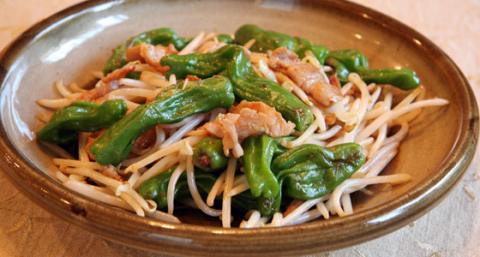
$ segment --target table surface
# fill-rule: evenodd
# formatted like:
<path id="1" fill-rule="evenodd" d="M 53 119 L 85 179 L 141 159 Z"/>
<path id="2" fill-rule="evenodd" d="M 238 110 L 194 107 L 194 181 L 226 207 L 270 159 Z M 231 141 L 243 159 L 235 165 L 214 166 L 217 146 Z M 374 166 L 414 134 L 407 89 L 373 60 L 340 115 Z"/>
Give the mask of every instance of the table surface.
<path id="1" fill-rule="evenodd" d="M 381 238 L 363 244 L 333 252 L 320 254 L 320 256 L 480 256 L 480 246 L 478 242 L 480 238 L 480 202 L 476 197 L 480 192 L 480 152 L 478 148 L 474 159 L 463 179 L 446 199 L 426 215 L 407 226 Z M 21 194 L 0 174 L 0 252 L 0 256 L 94 256 L 100 253 L 104 256 L 162 256 L 108 241 L 76 227 L 41 209 Z M 401 1 L 385 0 L 354 0 L 354 1 L 387 14 L 418 30 L 436 43 L 456 62 L 468 79 L 477 97 L 477 102 L 480 102 L 480 78 L 477 72 L 480 62 L 480 0 L 405 0 Z M 79 0 L 50 0 L 46 1 L 30 0 L 0 0 L 0 50 L 18 35 L 36 22 L 60 10 L 81 1 Z"/>

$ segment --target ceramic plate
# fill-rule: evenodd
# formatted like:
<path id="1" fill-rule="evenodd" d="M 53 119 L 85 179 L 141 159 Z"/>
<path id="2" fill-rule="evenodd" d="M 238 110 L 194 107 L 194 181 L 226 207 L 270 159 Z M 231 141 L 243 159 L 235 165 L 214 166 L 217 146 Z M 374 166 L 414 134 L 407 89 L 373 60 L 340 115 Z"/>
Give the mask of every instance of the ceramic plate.
<path id="1" fill-rule="evenodd" d="M 478 136 L 478 110 L 471 89 L 459 69 L 441 50 L 425 37 L 395 20 L 372 10 L 348 2 L 327 0 L 320 1 L 164 1 L 143 0 L 139 1 L 89 1 L 69 8 L 37 24 L 22 35 L 3 52 L 0 61 L 1 94 L 0 98 L 1 114 L 0 165 L 7 178 L 33 201 L 52 213 L 76 225 L 109 239 L 136 247 L 167 253 L 189 255 L 274 255 L 305 254 L 336 249 L 360 243 L 396 230 L 424 214 L 441 200 L 461 178 L 473 155 Z M 52 83 L 59 78 L 66 83 L 75 82 L 80 84 L 92 81 L 91 71 L 100 70 L 114 47 L 132 36 L 144 31 L 161 27 L 172 27 L 179 35 L 193 36 L 201 30 L 232 33 L 244 23 L 252 23 L 264 28 L 310 39 L 331 49 L 355 48 L 363 52 L 369 59 L 372 68 L 391 67 L 405 67 L 415 70 L 427 89 L 427 97 L 436 96 L 450 100 L 450 106 L 441 108 L 426 108 L 414 123 L 396 158 L 385 170 L 383 174 L 408 173 L 413 177 L 411 182 L 394 187 L 376 186 L 368 188 L 376 194 L 355 193 L 353 200 L 355 213 L 349 216 L 316 221 L 291 227 L 251 229 L 223 229 L 205 221 L 199 221 L 196 213 L 183 213 L 182 219 L 193 224 L 169 224 L 146 218 L 99 203 L 67 189 L 48 175 L 51 159 L 41 151 L 33 140 L 34 134 L 42 124 L 34 118 L 41 109 L 34 102 L 40 98 L 54 98 Z"/>

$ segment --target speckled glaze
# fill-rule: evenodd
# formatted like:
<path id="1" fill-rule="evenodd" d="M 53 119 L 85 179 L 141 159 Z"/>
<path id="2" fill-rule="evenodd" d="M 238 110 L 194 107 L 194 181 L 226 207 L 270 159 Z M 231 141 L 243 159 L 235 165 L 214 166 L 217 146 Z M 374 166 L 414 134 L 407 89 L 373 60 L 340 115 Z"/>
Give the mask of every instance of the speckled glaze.
<path id="1" fill-rule="evenodd" d="M 132 246 L 170 254 L 189 255 L 213 255 L 224 256 L 309 254 L 336 249 L 360 243 L 396 230 L 421 216 L 443 199 L 462 176 L 473 156 L 478 137 L 478 109 L 470 87 L 456 65 L 433 43 L 412 29 L 382 14 L 348 2 L 327 0 L 319 1 L 162 1 L 145 0 L 141 1 L 89 1 L 67 9 L 41 22 L 23 34 L 0 55 L 1 94 L 0 167 L 10 181 L 22 192 L 39 205 L 54 214 L 76 225 L 106 238 Z M 34 102 L 40 98 L 51 98 L 55 95 L 51 86 L 56 79 L 66 82 L 88 83 L 92 78 L 89 71 L 100 70 L 113 48 L 127 38 L 146 30 L 161 27 L 171 27 L 181 35 L 192 36 L 201 30 L 232 33 L 243 23 L 253 23 L 262 27 L 309 38 L 332 49 L 355 48 L 365 53 L 373 68 L 402 66 L 416 70 L 427 90 L 427 97 L 439 96 L 452 102 L 448 107 L 425 109 L 414 123 L 396 158 L 385 170 L 383 174 L 410 173 L 414 179 L 409 183 L 393 187 L 383 186 L 369 187 L 376 195 L 355 194 L 353 198 L 355 214 L 340 218 L 333 218 L 290 227 L 252 229 L 248 230 L 219 228 L 215 223 L 203 221 L 196 224 L 169 224 L 138 216 L 92 200 L 69 190 L 49 176 L 51 159 L 41 151 L 32 139 L 41 124 L 33 117 L 41 110 Z M 192 223 L 196 216 L 186 213 L 181 218 Z"/>

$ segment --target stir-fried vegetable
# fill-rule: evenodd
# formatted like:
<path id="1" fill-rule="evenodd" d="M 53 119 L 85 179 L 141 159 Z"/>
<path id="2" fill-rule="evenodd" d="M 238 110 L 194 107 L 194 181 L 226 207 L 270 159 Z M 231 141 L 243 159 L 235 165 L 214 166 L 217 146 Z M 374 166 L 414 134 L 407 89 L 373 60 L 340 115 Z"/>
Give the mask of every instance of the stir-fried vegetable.
<path id="1" fill-rule="evenodd" d="M 234 97 L 231 84 L 227 78 L 218 76 L 218 77 L 208 79 L 201 81 L 181 82 L 175 85 L 170 86 L 159 93 L 153 102 L 142 105 L 110 127 L 90 148 L 90 152 L 95 156 L 95 160 L 102 165 L 109 164 L 118 164 L 124 160 L 128 155 L 133 145 L 133 141 L 146 131 L 158 124 L 169 124 L 181 121 L 185 118 L 197 113 L 208 112 L 216 108 L 221 107 L 228 108 L 234 103 Z"/>
<path id="2" fill-rule="evenodd" d="M 368 129 L 373 124 L 380 126 L 376 120 L 368 124 L 364 115 L 383 117 L 391 110 L 392 92 L 385 92 L 384 108 L 375 108 L 382 87 L 374 85 L 366 89 L 364 83 L 355 83 L 358 77 L 350 76 L 362 93 L 354 89 L 342 93 L 341 84 L 347 83 L 350 73 L 357 73 L 365 83 L 390 84 L 404 90 L 418 87 L 420 82 L 414 71 L 407 69 L 388 69 L 370 70 L 368 59 L 360 51 L 350 49 L 331 51 L 307 39 L 261 29 L 254 25 L 244 25 L 236 31 L 235 37 L 225 34 L 200 34 L 194 39 L 181 38 L 171 29 L 163 28 L 145 32 L 118 46 L 104 67 L 103 85 L 80 95 L 77 99 L 87 99 L 93 102 L 78 101 L 55 113 L 45 127 L 37 132 L 37 139 L 58 144 L 68 144 L 77 138 L 80 131 L 91 132 L 107 129 L 88 138 L 83 133 L 78 148 L 83 157 L 80 161 L 62 160 L 59 168 L 63 172 L 76 175 L 74 167 L 86 159 L 94 169 L 82 167 L 81 175 L 102 186 L 117 193 L 128 184 L 138 186 L 138 192 L 143 198 L 155 200 L 158 210 L 169 206 L 169 214 L 173 211 L 171 201 L 192 197 L 199 209 L 212 216 L 221 216 L 225 227 L 230 227 L 230 207 L 243 211 L 257 210 L 247 226 L 257 221 L 257 227 L 268 221 L 269 217 L 281 211 L 281 206 L 291 202 L 284 216 L 276 215 L 270 220 L 274 226 L 292 224 L 321 215 L 321 205 L 317 205 L 319 211 L 305 210 L 317 201 L 324 201 L 327 197 L 321 199 L 354 174 L 366 161 L 359 143 L 348 143 L 327 147 L 320 147 L 337 142 L 356 142 L 363 135 L 374 143 L 364 145 L 370 154 L 383 154 L 390 159 L 394 157 L 398 141 L 386 145 L 382 138 L 388 137 L 388 120 L 382 128 Z M 151 211 L 147 203 L 131 190 L 123 190 L 125 194 L 134 193 L 133 201 L 138 201 L 138 205 L 118 198 L 118 206 L 129 204 L 140 216 L 144 210 Z M 342 215 L 342 207 L 336 198 L 343 193 L 342 186 L 329 197 L 337 214 Z M 193 138 L 185 139 L 186 145 L 170 144 L 184 135 Z M 208 113 L 200 115 L 190 124 L 184 119 L 195 114 Z M 115 93 L 126 100 L 106 100 Z M 123 78 L 128 74 L 130 78 L 141 75 L 141 82 Z M 188 45 L 189 55 L 176 55 Z M 57 85 L 59 91 L 71 98 L 76 93 L 68 94 Z M 183 172 L 174 183 L 171 176 Z M 387 140 L 401 140 L 399 135 L 392 136 Z M 104 170 L 99 165 L 114 164 Z M 222 212 L 216 210 L 222 200 Z M 67 181 L 84 178 L 68 177 Z M 198 199 L 208 194 L 208 200 Z M 126 116 L 127 104 L 131 109 Z M 138 173 L 128 177 L 130 171 Z M 171 86 L 177 79 L 182 81 Z M 281 87 L 276 80 L 284 82 Z M 300 206 L 299 211 L 291 211 Z M 161 126 L 156 124 L 174 124 Z"/>
<path id="3" fill-rule="evenodd" d="M 369 70 L 367 58 L 358 50 L 348 49 L 329 52 L 327 48 L 323 46 L 314 45 L 310 40 L 298 37 L 294 38 L 285 34 L 273 31 L 266 31 L 254 25 L 249 24 L 243 26 L 236 31 L 235 36 L 235 43 L 242 45 L 253 39 L 256 40 L 250 49 L 256 52 L 265 52 L 268 50 L 274 50 L 282 46 L 298 54 L 300 58 L 305 57 L 305 51 L 311 51 L 322 65 L 325 63 L 335 68 L 339 80 L 344 84 L 348 82 L 347 76 L 350 72 L 354 72 L 358 73 L 366 83 L 390 84 L 404 90 L 408 90 L 418 87 L 420 82 L 414 71 L 405 68 L 398 70 L 391 69 Z"/>
<path id="4" fill-rule="evenodd" d="M 285 147 L 281 144 L 282 140 L 291 141 L 296 139 L 296 137 L 290 136 L 286 136 L 288 137 L 283 137 L 273 138 L 273 140 L 275 144 L 274 155 L 273 153 L 274 158 L 275 158 L 289 150 L 289 149 Z"/>
<path id="5" fill-rule="evenodd" d="M 255 39 L 255 43 L 250 47 L 251 50 L 257 52 L 265 52 L 268 50 L 273 50 L 279 47 L 285 47 L 290 50 L 295 51 L 299 49 L 298 42 L 291 36 L 274 31 L 267 31 L 262 29 L 255 25 L 247 24 L 239 28 L 235 33 L 235 43 L 242 45 L 246 44 L 249 40 Z"/>
<path id="6" fill-rule="evenodd" d="M 303 58 L 306 56 L 306 52 L 309 51 L 316 57 L 319 62 L 322 66 L 325 62 L 326 57 L 327 58 L 329 54 L 329 50 L 324 46 L 316 45 L 311 41 L 307 39 L 299 37 L 295 38 L 298 40 L 300 48 L 295 52 L 298 54 L 299 58 Z"/>
<path id="7" fill-rule="evenodd" d="M 359 73 L 362 79 L 365 83 L 388 84 L 392 85 L 399 88 L 403 90 L 408 90 L 416 88 L 420 85 L 420 79 L 416 75 L 415 71 L 405 68 L 398 70 L 394 69 L 390 69 L 370 70 Z"/>
<path id="8" fill-rule="evenodd" d="M 233 38 L 229 35 L 225 34 L 221 34 L 217 36 L 217 40 L 220 42 L 223 42 L 229 44 L 233 44 L 234 42 Z"/>
<path id="9" fill-rule="evenodd" d="M 311 199 L 320 197 L 329 193 L 337 186 L 351 176 L 357 170 L 361 167 L 365 160 L 365 156 L 362 155 L 361 146 L 355 143 L 347 143 L 328 148 L 306 144 L 292 149 L 279 156 L 273 161 L 271 166 L 281 184 L 285 187 L 285 194 L 290 197 L 297 199 Z"/>
<path id="10" fill-rule="evenodd" d="M 270 167 L 272 161 L 275 148 L 276 147 L 272 138 L 264 134 L 264 135 L 257 137 L 251 137 L 245 140 L 243 145 L 244 151 L 243 162 L 245 175 L 250 186 L 253 197 L 258 197 L 261 195 L 267 197 L 275 197 L 280 192 L 280 187 L 276 178 Z"/>
<path id="11" fill-rule="evenodd" d="M 404 90 L 414 89 L 420 85 L 420 81 L 415 72 L 412 70 L 405 68 L 397 70 L 395 69 L 389 69 L 369 70 L 368 60 L 360 51 L 351 49 L 332 51 L 326 61 L 326 63 L 334 68 L 341 83 L 344 84 L 348 82 L 348 74 L 352 72 L 358 73 L 366 83 L 389 84 Z"/>
<path id="12" fill-rule="evenodd" d="M 142 183 L 138 189 L 139 194 L 146 199 L 154 200 L 157 204 L 157 209 L 164 209 L 168 203 L 168 186 L 172 175 L 176 167 L 175 166 Z M 253 197 L 249 190 L 237 195 L 232 198 L 232 205 L 234 208 L 244 212 L 254 209 L 259 210 L 261 214 L 267 216 L 279 211 L 281 202 L 281 198 L 276 198 Z M 200 194 L 206 195 L 211 189 L 217 178 L 213 174 L 195 170 L 195 182 Z M 186 176 L 184 172 L 178 179 L 174 192 L 174 199 L 177 200 L 191 197 Z M 221 200 L 223 196 L 218 196 L 216 200 Z"/>
<path id="13" fill-rule="evenodd" d="M 142 183 L 138 189 L 139 194 L 146 199 L 150 199 L 154 200 L 157 204 L 157 209 L 162 209 L 166 207 L 168 202 L 167 197 L 168 186 L 170 181 L 171 176 L 176 167 L 175 166 Z M 215 182 L 217 178 L 213 175 L 199 171 L 195 171 L 195 181 L 200 193 L 204 194 L 208 193 Z M 175 187 L 174 194 L 174 198 L 177 199 L 185 198 L 190 196 L 190 193 L 187 181 L 186 175 L 184 172 L 178 179 Z"/>
<path id="14" fill-rule="evenodd" d="M 148 43 L 154 45 L 160 45 L 167 46 L 171 43 L 178 51 L 184 48 L 190 40 L 190 39 L 179 37 L 172 29 L 166 28 L 161 28 L 148 31 L 131 38 L 124 43 L 116 47 L 112 55 L 106 63 L 104 67 L 103 71 L 105 75 L 113 71 L 122 67 L 127 63 L 126 52 L 128 48 L 138 45 L 143 42 Z"/>
<path id="15" fill-rule="evenodd" d="M 313 116 L 310 110 L 301 100 L 273 81 L 259 77 L 254 70 L 250 62 L 247 58 L 242 48 L 234 45 L 228 45 L 212 53 L 202 54 L 193 54 L 181 56 L 177 55 L 170 55 L 162 58 L 161 63 L 170 67 L 166 74 L 167 77 L 174 73 L 177 78 L 184 78 L 188 75 L 194 75 L 203 78 L 210 77 L 216 74 L 220 74 L 224 75 L 230 79 L 233 85 L 233 90 L 237 98 L 249 101 L 260 101 L 276 109 L 287 120 L 296 124 L 295 130 L 304 131 L 313 121 Z"/>
<path id="16" fill-rule="evenodd" d="M 37 137 L 39 140 L 46 141 L 57 144 L 65 144 L 70 143 L 76 139 L 79 131 L 88 132 L 96 131 L 110 126 L 122 117 L 127 112 L 127 107 L 124 100 L 109 100 L 100 105 L 93 102 L 81 101 L 75 102 L 67 108 L 57 111 L 50 120 L 41 130 L 37 132 Z"/>
<path id="17" fill-rule="evenodd" d="M 228 162 L 228 158 L 224 154 L 222 140 L 218 138 L 212 137 L 207 138 L 203 139 L 197 144 L 193 154 L 193 161 L 195 166 L 203 171 L 208 172 L 217 171 L 226 168 Z"/>
<path id="18" fill-rule="evenodd" d="M 360 51 L 352 49 L 347 49 L 343 50 L 331 51 L 328 57 L 333 59 L 339 62 L 350 72 L 362 72 L 369 69 L 369 64 L 368 60 L 365 55 L 360 52 Z"/>
<path id="19" fill-rule="evenodd" d="M 238 29 L 235 34 L 235 43 L 242 45 L 246 44 L 249 40 L 255 40 L 255 43 L 249 49 L 255 52 L 265 52 L 268 50 L 274 50 L 280 47 L 285 47 L 289 50 L 296 52 L 299 56 L 301 58 L 305 57 L 305 52 L 310 51 L 315 55 L 320 63 L 323 64 L 328 55 L 329 52 L 327 48 L 323 46 L 314 45 L 313 42 L 307 39 L 299 37 L 295 38 L 285 34 L 274 31 L 267 31 L 262 29 L 255 25 L 247 24 Z"/>

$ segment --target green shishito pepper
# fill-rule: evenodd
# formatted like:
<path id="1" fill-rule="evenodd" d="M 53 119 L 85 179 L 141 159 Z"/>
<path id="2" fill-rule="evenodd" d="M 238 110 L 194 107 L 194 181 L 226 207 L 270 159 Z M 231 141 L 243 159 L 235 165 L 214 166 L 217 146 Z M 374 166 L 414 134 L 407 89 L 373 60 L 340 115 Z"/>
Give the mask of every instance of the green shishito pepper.
<path id="1" fill-rule="evenodd" d="M 143 42 L 148 44 L 168 46 L 169 44 L 173 44 L 177 50 L 183 49 L 188 43 L 190 39 L 179 37 L 172 29 L 166 28 L 161 28 L 159 29 L 151 30 L 140 34 L 136 36 L 131 38 L 124 43 L 118 46 L 114 49 L 113 53 L 105 65 L 103 71 L 105 75 L 113 71 L 122 67 L 127 63 L 126 56 L 126 52 L 128 48 L 138 45 Z"/>
<path id="2" fill-rule="evenodd" d="M 348 74 L 351 72 L 357 72 L 366 83 L 389 84 L 404 90 L 414 89 L 420 85 L 420 81 L 415 72 L 412 70 L 405 68 L 397 70 L 395 69 L 389 69 L 369 70 L 368 60 L 360 51 L 351 49 L 344 49 L 346 50 L 331 51 L 326 61 L 326 63 L 334 68 L 341 83 L 344 84 L 348 82 Z"/>
<path id="3" fill-rule="evenodd" d="M 227 34 L 221 34 L 217 36 L 217 38 L 219 42 L 223 42 L 229 44 L 233 44 L 234 42 L 232 36 L 231 36 Z"/>
<path id="4" fill-rule="evenodd" d="M 279 156 L 273 161 L 271 166 L 276 175 L 279 182 L 284 188 L 284 193 L 288 196 L 297 199 L 302 199 L 306 200 L 320 197 L 327 194 L 357 171 L 365 161 L 365 156 L 362 155 L 361 146 L 355 143 L 348 143 L 326 148 L 315 145 L 302 145 L 292 149 Z"/>
<path id="5" fill-rule="evenodd" d="M 348 74 L 352 72 L 357 72 L 366 83 L 389 84 L 404 90 L 409 90 L 420 86 L 420 81 L 413 70 L 405 68 L 399 70 L 391 69 L 369 70 L 369 66 L 367 58 L 358 50 L 348 49 L 329 52 L 326 47 L 314 45 L 312 41 L 299 37 L 295 38 L 278 32 L 264 30 L 254 25 L 248 24 L 239 28 L 235 34 L 235 43 L 242 45 L 255 38 L 255 42 L 250 49 L 256 52 L 265 52 L 268 50 L 274 50 L 279 47 L 285 47 L 290 50 L 296 52 L 300 58 L 304 57 L 307 50 L 311 51 L 322 65 L 326 62 L 330 66 L 334 67 L 341 83 L 344 84 L 348 82 Z"/>
<path id="6" fill-rule="evenodd" d="M 273 158 L 275 158 L 289 150 L 289 149 L 281 145 L 281 141 L 283 140 L 292 141 L 296 139 L 298 137 L 292 136 L 284 136 L 286 137 L 281 137 L 273 138 L 273 139 L 275 146 L 274 152 L 273 154 Z"/>
<path id="7" fill-rule="evenodd" d="M 235 33 L 235 44 L 243 45 L 249 41 L 255 38 L 255 43 L 249 49 L 255 52 L 265 52 L 268 50 L 275 50 L 275 49 L 283 46 L 284 47 L 295 52 L 299 49 L 299 44 L 295 38 L 285 34 L 273 31 L 267 31 L 262 29 L 255 25 L 250 24 L 246 24 L 239 28 Z"/>
<path id="8" fill-rule="evenodd" d="M 234 208 L 243 211 L 254 209 L 258 210 L 264 216 L 272 215 L 279 210 L 281 202 L 281 192 L 275 176 L 269 169 L 270 164 L 274 153 L 277 147 L 273 139 L 265 135 L 258 137 L 253 137 L 247 138 L 243 145 L 245 153 L 243 157 L 245 174 L 251 189 L 232 198 L 232 204 Z M 221 139 L 215 138 L 207 138 L 200 141 L 196 146 L 193 156 L 195 166 L 206 172 L 211 172 L 212 170 L 225 168 L 228 163 L 228 158 L 224 156 L 222 143 Z M 203 161 L 206 157 L 209 161 L 208 168 Z"/>
<path id="9" fill-rule="evenodd" d="M 360 51 L 352 49 L 345 49 L 343 50 L 331 51 L 327 59 L 326 60 L 326 64 L 334 68 L 338 78 L 341 83 L 344 84 L 348 83 L 348 76 L 350 72 L 355 72 L 360 75 L 364 72 L 369 71 L 369 66 L 368 59 Z"/>
<path id="10" fill-rule="evenodd" d="M 264 135 L 257 137 L 253 136 L 246 139 L 243 144 L 244 153 L 243 157 L 244 171 L 253 196 L 258 198 L 261 194 L 266 197 L 276 197 L 280 191 L 280 187 L 274 173 L 271 171 L 270 166 L 276 146 L 272 138 L 264 134 Z"/>
<path id="11" fill-rule="evenodd" d="M 195 147 L 193 155 L 193 161 L 195 166 L 205 172 L 211 172 L 215 171 L 220 170 L 227 167 L 228 163 L 228 158 L 224 154 L 223 148 L 222 139 L 213 137 L 209 137 L 201 140 Z"/>
<path id="12" fill-rule="evenodd" d="M 310 110 L 304 103 L 291 93 L 273 81 L 259 77 L 254 70 L 241 47 L 233 45 L 227 45 L 218 50 L 213 53 L 200 54 L 178 55 L 169 55 L 162 58 L 161 63 L 163 66 L 168 65 L 170 68 L 166 73 L 167 78 L 172 74 L 181 79 L 189 75 L 195 75 L 201 78 L 207 78 L 217 74 L 221 74 L 228 77 L 232 83 L 235 96 L 240 99 L 250 101 L 260 101 L 276 109 L 286 120 L 291 121 L 296 125 L 295 129 L 301 131 L 305 130 L 309 126 L 313 120 L 313 115 Z"/>
<path id="13" fill-rule="evenodd" d="M 109 100 L 100 105 L 93 102 L 82 101 L 78 101 L 63 109 L 56 112 L 45 126 L 41 130 L 37 132 L 37 137 L 39 140 L 46 141 L 57 144 L 67 144 L 75 140 L 79 131 L 88 132 L 93 132 L 108 127 L 121 118 L 127 112 L 127 107 L 124 100 L 118 99 L 120 100 Z"/>
<path id="14" fill-rule="evenodd" d="M 387 69 L 371 70 L 365 71 L 360 74 L 361 78 L 368 84 L 370 83 L 383 84 L 389 84 L 394 86 L 403 90 L 410 90 L 416 88 L 420 85 L 420 79 L 416 75 L 415 71 L 405 68 L 399 70 L 393 69 Z"/>
<path id="15" fill-rule="evenodd" d="M 285 47 L 289 50 L 296 52 L 299 56 L 301 58 L 305 57 L 305 53 L 308 49 L 315 55 L 320 63 L 323 64 L 329 53 L 327 47 L 314 45 L 313 42 L 307 39 L 298 37 L 294 38 L 285 34 L 273 31 L 267 31 L 262 29 L 255 25 L 247 24 L 238 29 L 235 34 L 235 43 L 242 45 L 255 38 L 255 43 L 249 49 L 255 52 L 265 52 L 268 50 L 274 50 L 280 47 Z"/>
<path id="16" fill-rule="evenodd" d="M 234 99 L 231 82 L 225 77 L 219 76 L 201 81 L 191 81 L 187 83 L 183 82 L 167 87 L 158 94 L 154 101 L 140 106 L 117 122 L 112 126 L 91 146 L 90 151 L 95 157 L 95 160 L 102 165 L 111 164 L 119 164 L 127 157 L 131 149 L 136 138 L 157 124 L 169 124 L 178 122 L 194 114 L 208 112 L 219 107 L 227 108 L 232 106 Z"/>
<path id="17" fill-rule="evenodd" d="M 255 204 L 254 208 L 251 208 L 258 210 L 261 214 L 263 216 L 270 216 L 280 211 L 280 209 L 282 202 L 282 194 L 281 189 L 278 194 L 276 196 L 272 197 L 267 197 L 262 195 L 258 198 L 254 198 Z M 232 202 L 233 200 L 235 198 L 232 198 Z"/>
<path id="18" fill-rule="evenodd" d="M 255 198 L 253 208 L 259 211 L 264 216 L 269 216 L 279 211 L 282 200 L 281 186 L 278 181 L 270 166 L 273 158 L 287 151 L 287 149 L 280 145 L 280 139 L 293 140 L 295 137 L 272 138 L 264 134 L 264 135 L 257 137 L 248 137 L 243 144 L 244 154 L 243 159 L 245 175 L 250 186 L 250 195 Z"/>
<path id="19" fill-rule="evenodd" d="M 368 60 L 364 54 L 357 50 L 351 49 L 345 49 L 343 50 L 331 51 L 328 57 L 336 60 L 343 64 L 345 68 L 351 72 L 361 72 L 369 69 L 369 64 Z"/>
<path id="20" fill-rule="evenodd" d="M 144 182 L 139 186 L 138 191 L 140 195 L 146 199 L 150 199 L 154 200 L 157 204 L 157 209 L 164 209 L 167 205 L 167 197 L 168 185 L 172 174 L 176 167 L 173 167 Z M 217 179 L 214 175 L 195 170 L 195 180 L 199 193 L 204 194 L 208 194 L 208 193 Z M 190 192 L 185 172 L 179 178 L 176 184 L 174 192 L 174 199 L 179 199 L 184 198 L 190 196 Z"/>
<path id="21" fill-rule="evenodd" d="M 142 183 L 138 189 L 139 194 L 146 199 L 151 199 L 155 201 L 158 209 L 164 209 L 167 205 L 167 197 L 168 185 L 172 174 L 176 167 L 173 167 Z M 242 193 L 237 195 L 232 198 L 232 207 L 238 210 L 246 212 L 252 209 L 256 209 L 260 211 L 263 216 L 268 216 L 278 212 L 280 204 L 278 204 L 269 198 L 254 198 L 248 190 Z M 205 195 L 209 193 L 213 185 L 217 179 L 215 175 L 196 170 L 195 171 L 195 183 L 200 194 Z M 175 187 L 174 194 L 174 199 L 176 200 L 192 196 L 191 195 L 188 185 L 186 175 L 184 172 L 179 178 Z M 223 196 L 219 196 L 216 200 L 221 200 Z"/>
<path id="22" fill-rule="evenodd" d="M 326 57 L 327 58 L 329 54 L 329 50 L 324 46 L 314 45 L 313 42 L 307 39 L 299 37 L 296 38 L 299 43 L 299 47 L 301 47 L 295 52 L 298 54 L 299 58 L 303 58 L 306 56 L 305 53 L 307 51 L 311 51 L 317 59 L 322 66 L 325 62 Z"/>

